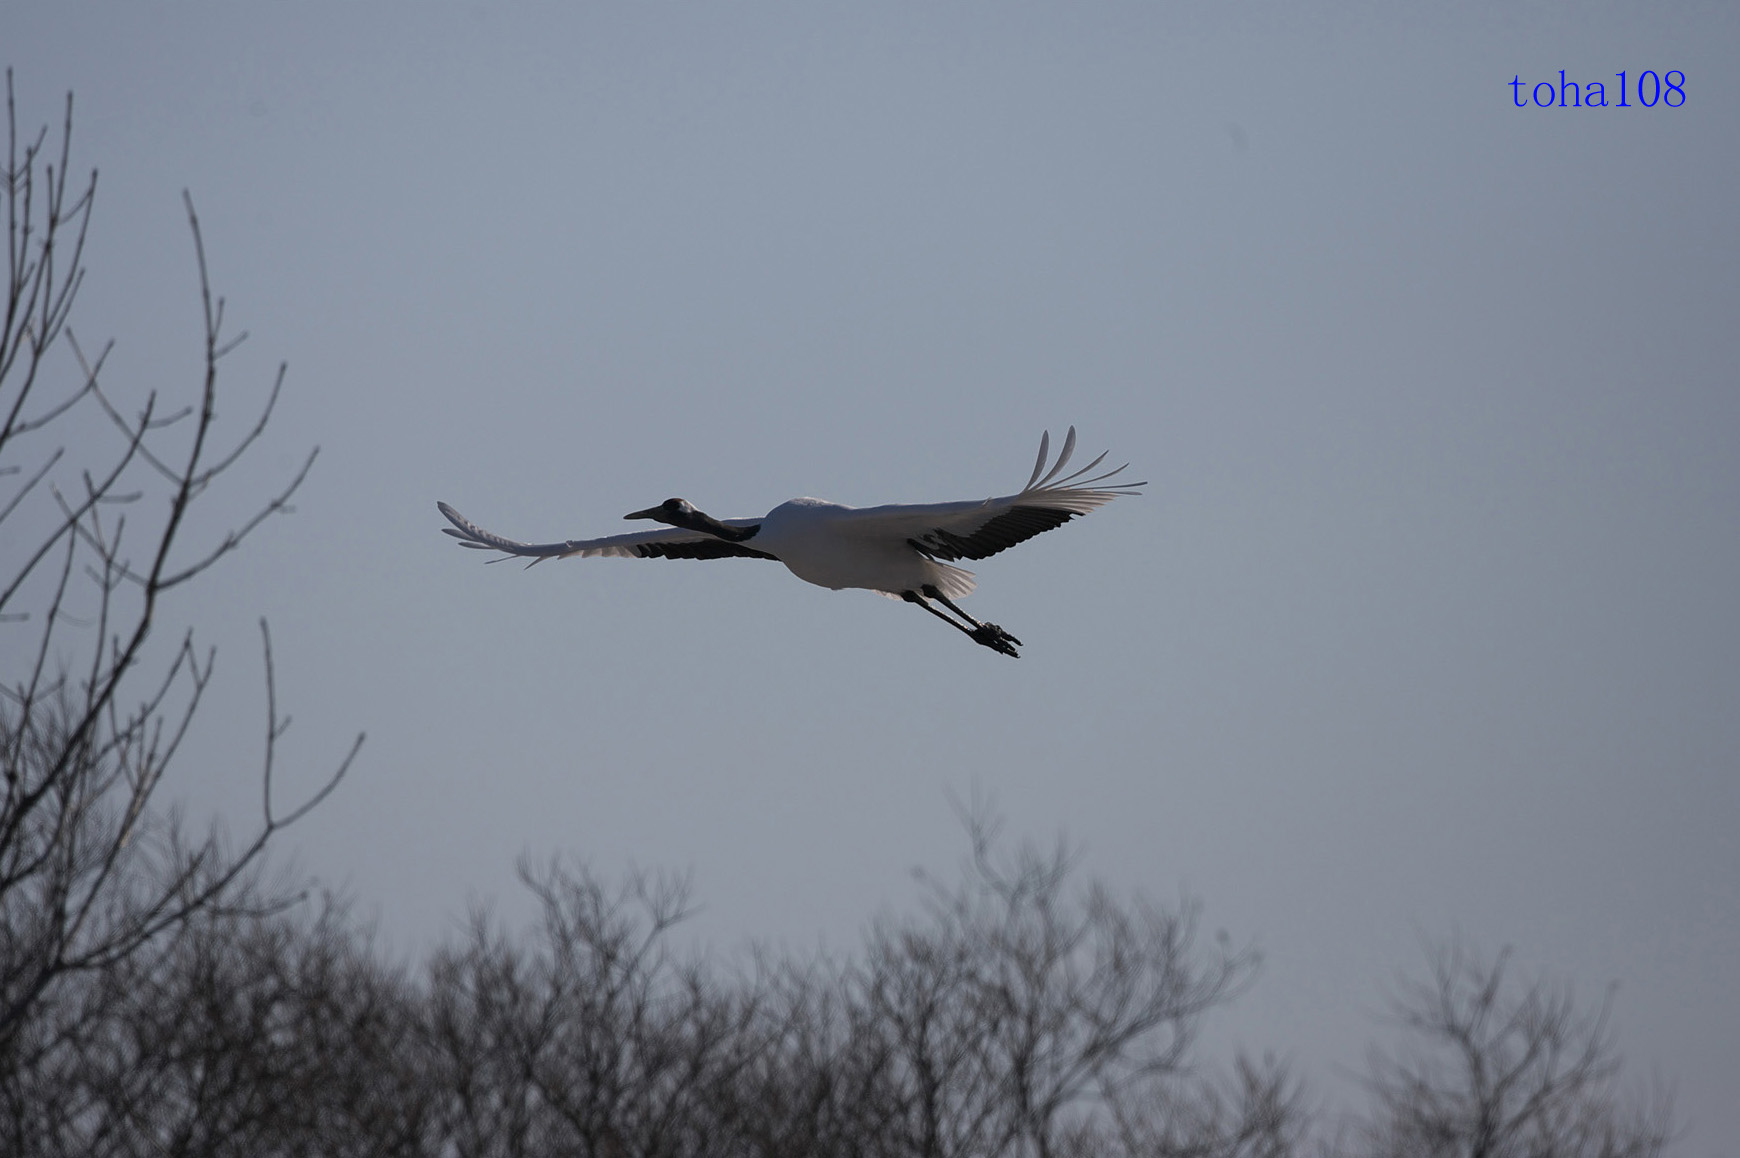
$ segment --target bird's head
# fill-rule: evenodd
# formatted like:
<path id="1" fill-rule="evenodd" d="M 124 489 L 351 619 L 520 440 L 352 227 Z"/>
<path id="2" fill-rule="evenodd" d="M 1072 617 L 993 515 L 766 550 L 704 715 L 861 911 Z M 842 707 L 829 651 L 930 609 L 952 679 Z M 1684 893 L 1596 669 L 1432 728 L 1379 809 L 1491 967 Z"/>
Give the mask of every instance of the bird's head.
<path id="1" fill-rule="evenodd" d="M 694 518 L 699 512 L 685 499 L 674 497 L 659 505 L 625 515 L 624 520 L 649 519 L 675 526 L 693 529 Z"/>
<path id="2" fill-rule="evenodd" d="M 759 529 L 759 525 L 744 528 L 729 526 L 697 510 L 686 500 L 674 497 L 656 506 L 625 515 L 625 519 L 649 519 L 680 528 L 698 532 L 731 542 L 741 542 L 753 536 Z"/>

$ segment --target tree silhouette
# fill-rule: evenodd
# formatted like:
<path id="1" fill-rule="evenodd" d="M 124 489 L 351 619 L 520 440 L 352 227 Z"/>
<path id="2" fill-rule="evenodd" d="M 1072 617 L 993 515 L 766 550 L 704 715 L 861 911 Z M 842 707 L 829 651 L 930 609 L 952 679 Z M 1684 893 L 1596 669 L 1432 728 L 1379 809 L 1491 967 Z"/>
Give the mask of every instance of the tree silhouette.
<path id="1" fill-rule="evenodd" d="M 929 884 L 929 902 L 917 917 L 878 922 L 860 959 L 846 964 L 782 962 L 762 953 L 746 975 L 676 955 L 668 941 L 688 902 L 685 883 L 641 875 L 612 890 L 582 866 L 521 868 L 544 913 L 535 938 L 517 941 L 479 916 L 464 943 L 435 956 L 428 979 L 427 1035 L 440 1135 L 460 1155 L 1008 1155 L 1127 1154 L 1218 1156 L 1281 1154 L 1303 1126 L 1291 1080 L 1279 1066 L 1244 1063 L 1227 1079 L 1191 1055 L 1196 1024 L 1243 986 L 1256 962 L 1250 953 L 1194 947 L 1194 909 L 1168 912 L 1141 901 L 1120 904 L 1102 884 L 1075 889 L 1071 857 L 1022 847 L 1000 862 L 990 819 L 971 822 L 974 853 L 959 885 Z"/>
<path id="2" fill-rule="evenodd" d="M 1609 1022 L 1612 992 L 1595 1013 L 1579 1012 L 1569 986 L 1543 981 L 1521 988 L 1510 981 L 1508 949 L 1486 963 L 1458 940 L 1430 948 L 1430 980 L 1406 983 L 1393 1001 L 1393 1019 L 1410 1033 L 1409 1045 L 1400 1053 L 1372 1050 L 1367 1084 L 1374 1104 L 1361 1129 L 1367 1154 L 1404 1158 L 1651 1158 L 1662 1153 L 1672 1136 L 1671 1100 L 1664 1092 L 1641 1098 L 1619 1088 L 1621 1061 Z"/>
<path id="3" fill-rule="evenodd" d="M 286 510 L 314 455 L 246 520 L 204 545 L 188 544 L 189 515 L 265 432 L 284 377 L 282 366 L 252 425 L 222 447 L 216 422 L 220 361 L 246 335 L 225 336 L 223 299 L 212 297 L 198 219 L 186 198 L 203 308 L 204 376 L 179 409 L 150 393 L 130 416 L 103 380 L 108 347 L 89 357 L 69 328 L 98 179 L 71 181 L 71 96 L 55 153 L 48 152 L 48 129 L 20 138 L 11 72 L 7 72 L 7 163 L 0 180 L 8 232 L 8 263 L 0 355 L 0 523 L 8 549 L 0 584 L 0 635 L 7 658 L 0 698 L 0 1099 L 11 1146 L 82 1130 L 83 1111 L 76 1103 L 49 1122 L 71 1093 L 55 1087 L 109 1031 L 116 977 L 170 967 L 175 938 L 190 922 L 271 911 L 291 896 L 264 888 L 256 870 L 271 839 L 330 794 L 356 754 L 360 736 L 323 786 L 287 810 L 273 798 L 274 749 L 286 723 L 277 713 L 269 633 L 262 621 L 266 696 L 260 821 L 235 849 L 213 831 L 193 835 L 157 797 L 213 674 L 213 652 L 198 650 L 190 627 L 170 649 L 146 644 L 161 629 L 165 593 L 199 583 L 271 515 Z M 97 439 L 105 427 L 113 434 L 106 455 Z"/>

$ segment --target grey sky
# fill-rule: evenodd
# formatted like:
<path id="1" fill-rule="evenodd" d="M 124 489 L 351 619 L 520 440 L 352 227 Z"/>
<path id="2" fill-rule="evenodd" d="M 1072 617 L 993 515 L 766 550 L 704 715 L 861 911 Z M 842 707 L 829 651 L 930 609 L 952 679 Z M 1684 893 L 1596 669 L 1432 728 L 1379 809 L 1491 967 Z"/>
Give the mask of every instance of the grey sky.
<path id="1" fill-rule="evenodd" d="M 295 516 L 274 523 L 194 605 L 180 605 L 234 677 L 212 701 L 180 791 L 246 826 L 262 710 L 254 618 L 271 617 L 297 773 L 313 784 L 361 728 L 371 739 L 350 782 L 291 838 L 305 867 L 354 892 L 392 943 L 413 952 L 485 897 L 516 913 L 515 856 L 575 851 L 600 868 L 693 867 L 704 908 L 694 930 L 726 951 L 752 938 L 846 949 L 879 908 L 912 903 L 911 866 L 949 870 L 964 849 L 947 795 L 993 794 L 1015 834 L 1080 840 L 1089 870 L 1159 897 L 1200 896 L 1209 922 L 1266 951 L 1264 978 L 1218 1025 L 1223 1038 L 1294 1057 L 1328 1093 L 1361 1059 L 1385 981 L 1419 965 L 1422 933 L 1517 946 L 1524 969 L 1574 976 L 1590 1002 L 1618 982 L 1618 1024 L 1633 1072 L 1675 1079 L 1693 1156 L 1732 1153 L 1740 1056 L 1740 613 L 1740 327 L 1740 14 L 1723 5 L 1367 5 L 89 5 L 7 0 L 0 35 L 27 125 L 54 120 L 74 89 L 76 161 L 102 170 L 78 334 L 117 339 L 109 376 L 132 397 L 191 386 L 200 331 L 182 188 L 199 206 L 215 281 L 250 340 L 227 366 L 238 428 L 281 358 L 291 375 L 269 445 L 226 499 L 239 512 L 322 445 Z M 971 609 L 1027 641 L 1019 663 L 972 646 L 912 609 L 862 593 L 826 593 L 764 564 L 601 561 L 487 568 L 439 534 L 438 497 L 500 533 L 533 540 L 616 532 L 623 513 L 681 494 L 716 516 L 755 515 L 796 494 L 862 505 L 1004 494 L 1025 479 L 1040 431 L 1071 425 L 1152 487 L 981 566 Z M 1682 108 L 1515 109 L 1511 81 L 1560 80 L 1681 71 Z"/>

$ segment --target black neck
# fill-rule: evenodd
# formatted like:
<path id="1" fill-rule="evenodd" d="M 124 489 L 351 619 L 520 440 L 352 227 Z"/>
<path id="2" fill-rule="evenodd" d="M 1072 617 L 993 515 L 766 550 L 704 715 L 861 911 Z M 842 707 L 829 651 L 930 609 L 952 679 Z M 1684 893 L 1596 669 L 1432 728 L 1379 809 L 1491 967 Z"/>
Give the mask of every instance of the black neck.
<path id="1" fill-rule="evenodd" d="M 689 528 L 729 542 L 742 542 L 754 537 L 760 529 L 760 524 L 744 527 L 732 527 L 697 511 L 689 524 Z"/>

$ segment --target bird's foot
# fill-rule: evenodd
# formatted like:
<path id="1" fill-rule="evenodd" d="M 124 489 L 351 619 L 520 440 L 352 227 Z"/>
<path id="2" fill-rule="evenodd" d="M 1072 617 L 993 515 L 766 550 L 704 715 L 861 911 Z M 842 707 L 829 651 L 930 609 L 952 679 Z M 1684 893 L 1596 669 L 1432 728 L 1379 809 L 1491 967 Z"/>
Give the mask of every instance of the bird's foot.
<path id="1" fill-rule="evenodd" d="M 973 640 L 1002 654 L 1019 659 L 1019 654 L 1013 645 L 1020 645 L 1021 641 L 997 625 L 988 622 L 980 624 L 978 628 L 970 633 Z"/>

